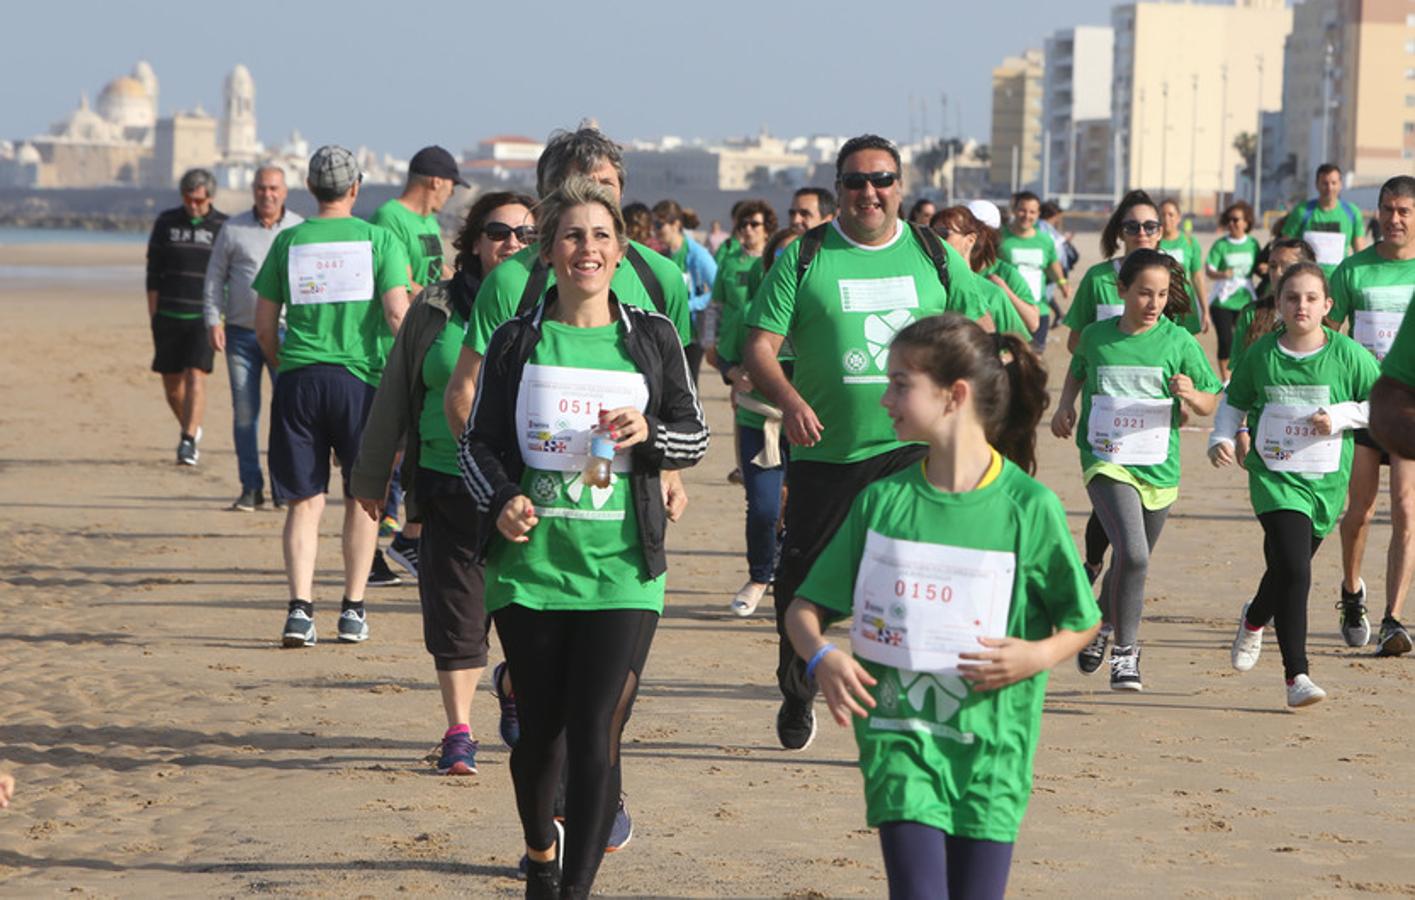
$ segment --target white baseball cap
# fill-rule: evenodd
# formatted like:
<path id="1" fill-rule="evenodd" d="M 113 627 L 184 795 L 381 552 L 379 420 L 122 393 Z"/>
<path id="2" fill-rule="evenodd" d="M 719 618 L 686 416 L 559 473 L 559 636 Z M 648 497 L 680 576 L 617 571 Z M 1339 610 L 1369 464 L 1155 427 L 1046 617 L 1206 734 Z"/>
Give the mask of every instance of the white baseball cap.
<path id="1" fill-rule="evenodd" d="M 967 205 L 967 209 L 982 223 L 993 229 L 999 229 L 1001 225 L 1001 215 L 997 206 L 989 201 L 981 199 L 971 200 Z"/>

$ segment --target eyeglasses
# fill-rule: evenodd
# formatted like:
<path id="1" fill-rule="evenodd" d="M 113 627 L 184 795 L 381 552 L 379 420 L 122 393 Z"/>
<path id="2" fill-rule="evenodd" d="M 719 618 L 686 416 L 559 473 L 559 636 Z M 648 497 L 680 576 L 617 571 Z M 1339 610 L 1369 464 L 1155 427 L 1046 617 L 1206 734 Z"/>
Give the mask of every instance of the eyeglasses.
<path id="1" fill-rule="evenodd" d="M 506 241 L 514 234 L 522 244 L 530 244 L 537 240 L 538 234 L 536 226 L 532 225 L 511 226 L 501 222 L 489 222 L 482 227 L 482 233 L 490 240 L 497 243 Z"/>
<path id="2" fill-rule="evenodd" d="M 745 220 L 738 223 L 738 228 L 743 229 L 749 229 L 764 228 L 765 224 L 764 220 L 758 219 L 752 220 Z"/>
<path id="3" fill-rule="evenodd" d="M 1126 220 L 1121 223 L 1121 231 L 1128 236 L 1136 236 L 1142 232 L 1147 235 L 1153 235 L 1157 233 L 1161 230 L 1161 223 L 1156 220 L 1147 220 L 1142 222 L 1135 220 Z"/>
<path id="4" fill-rule="evenodd" d="M 841 185 L 848 190 L 855 191 L 862 190 L 867 183 L 879 190 L 887 189 L 895 184 L 900 176 L 894 172 L 851 172 L 843 174 L 840 178 Z"/>

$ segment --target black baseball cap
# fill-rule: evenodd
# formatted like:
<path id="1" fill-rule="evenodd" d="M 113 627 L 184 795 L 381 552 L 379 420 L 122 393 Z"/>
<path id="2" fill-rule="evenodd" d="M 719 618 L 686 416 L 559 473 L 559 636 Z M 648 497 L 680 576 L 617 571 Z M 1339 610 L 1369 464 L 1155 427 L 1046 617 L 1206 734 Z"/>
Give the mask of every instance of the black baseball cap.
<path id="1" fill-rule="evenodd" d="M 419 150 L 411 159 L 409 165 L 409 173 L 451 179 L 455 184 L 465 187 L 469 186 L 467 182 L 461 178 L 458 164 L 449 151 L 437 145 L 432 145 Z"/>

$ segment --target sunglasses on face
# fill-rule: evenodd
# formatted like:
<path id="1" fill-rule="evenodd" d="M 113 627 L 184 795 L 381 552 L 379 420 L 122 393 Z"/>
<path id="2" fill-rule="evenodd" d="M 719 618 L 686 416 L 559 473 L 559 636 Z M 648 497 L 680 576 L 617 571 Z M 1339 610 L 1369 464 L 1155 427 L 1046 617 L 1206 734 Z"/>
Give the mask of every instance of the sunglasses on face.
<path id="1" fill-rule="evenodd" d="M 842 186 L 848 190 L 855 191 L 862 190 L 867 183 L 879 190 L 884 190 L 894 185 L 900 176 L 895 172 L 850 172 L 842 175 L 840 179 Z"/>
<path id="2" fill-rule="evenodd" d="M 1159 232 L 1161 228 L 1161 223 L 1156 220 L 1147 220 L 1143 222 L 1135 220 L 1127 220 L 1121 223 L 1121 229 L 1123 234 L 1134 237 L 1142 232 L 1147 235 L 1153 235 Z"/>
<path id="3" fill-rule="evenodd" d="M 765 224 L 763 220 L 744 220 L 738 224 L 738 228 L 743 230 L 752 229 L 763 228 Z"/>
<path id="4" fill-rule="evenodd" d="M 513 233 L 521 243 L 526 244 L 536 242 L 538 233 L 535 225 L 511 226 L 505 223 L 497 222 L 491 222 L 483 226 L 482 233 L 490 240 L 498 243 L 507 241 Z"/>

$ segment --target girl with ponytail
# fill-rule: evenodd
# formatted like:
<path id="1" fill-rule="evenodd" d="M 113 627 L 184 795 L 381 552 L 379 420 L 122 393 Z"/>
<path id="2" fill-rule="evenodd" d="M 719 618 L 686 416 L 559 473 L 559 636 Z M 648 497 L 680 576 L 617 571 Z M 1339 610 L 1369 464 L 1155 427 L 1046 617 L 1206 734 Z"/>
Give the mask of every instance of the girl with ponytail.
<path id="1" fill-rule="evenodd" d="M 1217 406 L 1221 385 L 1196 339 L 1181 324 L 1189 311 L 1189 274 L 1176 261 L 1158 250 L 1141 248 L 1127 255 L 1116 278 L 1124 308 L 1121 316 L 1087 326 L 1077 346 L 1051 428 L 1056 437 L 1070 437 L 1077 424 L 1075 397 L 1082 395 L 1081 427 L 1076 436 L 1084 478 L 1095 512 L 1113 549 L 1111 564 L 1102 584 L 1100 606 L 1106 622 L 1092 643 L 1078 654 L 1078 666 L 1083 674 L 1094 673 L 1104 661 L 1108 638 L 1114 634 L 1110 679 L 1111 690 L 1141 691 L 1138 638 L 1149 558 L 1178 492 L 1181 403 L 1198 415 L 1209 415 Z"/>
<path id="2" fill-rule="evenodd" d="M 1049 399 L 1044 368 L 1025 340 L 1013 334 L 991 334 L 959 314 L 920 319 L 897 333 L 888 356 L 889 385 L 882 399 L 900 440 L 927 443 L 927 457 L 918 464 L 871 484 L 856 499 L 846 520 L 814 565 L 786 612 L 786 631 L 840 726 L 854 722 L 870 825 L 878 827 L 891 896 L 932 896 L 947 886 L 949 896 L 1002 898 L 1013 847 L 1027 801 L 1048 669 L 1088 644 L 1100 620 L 1058 497 L 1028 474 L 1035 469 L 1035 430 Z M 852 617 L 851 654 L 838 650 L 822 636 L 831 620 Z"/>

